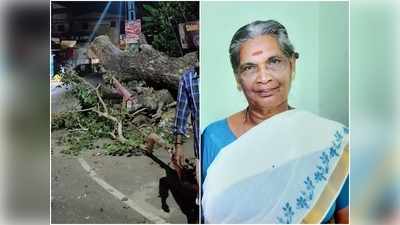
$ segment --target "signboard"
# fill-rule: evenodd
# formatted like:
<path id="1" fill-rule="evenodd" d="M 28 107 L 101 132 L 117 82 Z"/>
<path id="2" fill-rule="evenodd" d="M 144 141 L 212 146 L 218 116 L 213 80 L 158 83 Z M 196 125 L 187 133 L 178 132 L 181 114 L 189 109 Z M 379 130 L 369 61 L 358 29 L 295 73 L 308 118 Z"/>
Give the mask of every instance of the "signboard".
<path id="1" fill-rule="evenodd" d="M 125 33 L 126 43 L 137 43 L 139 39 L 139 37 L 141 33 L 141 23 L 140 19 L 136 19 L 138 20 L 128 21 L 126 21 L 125 24 Z"/>
<path id="2" fill-rule="evenodd" d="M 183 49 L 191 49 L 198 48 L 199 44 L 199 25 L 198 21 L 190 21 L 192 22 L 183 23 L 179 24 L 178 27 L 180 38 L 181 45 Z"/>
<path id="3" fill-rule="evenodd" d="M 73 48 L 77 43 L 77 41 L 75 40 L 62 40 L 60 44 L 62 48 Z"/>
<path id="4" fill-rule="evenodd" d="M 60 44 L 61 41 L 60 38 L 56 38 L 52 37 L 51 40 L 53 42 L 56 44 Z"/>

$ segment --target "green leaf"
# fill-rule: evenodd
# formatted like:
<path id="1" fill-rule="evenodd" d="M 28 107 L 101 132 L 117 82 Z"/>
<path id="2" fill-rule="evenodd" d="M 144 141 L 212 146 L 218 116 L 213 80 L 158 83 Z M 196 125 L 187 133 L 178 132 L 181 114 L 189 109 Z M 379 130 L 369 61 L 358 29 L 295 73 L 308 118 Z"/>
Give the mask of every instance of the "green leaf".
<path id="1" fill-rule="evenodd" d="M 144 4 L 143 6 L 144 10 L 151 14 L 151 15 L 156 16 L 158 14 L 158 10 L 152 6 L 147 4 Z"/>
<path id="2" fill-rule="evenodd" d="M 143 16 L 145 17 L 142 17 L 143 22 L 153 22 L 154 21 L 153 17 L 147 16 Z"/>

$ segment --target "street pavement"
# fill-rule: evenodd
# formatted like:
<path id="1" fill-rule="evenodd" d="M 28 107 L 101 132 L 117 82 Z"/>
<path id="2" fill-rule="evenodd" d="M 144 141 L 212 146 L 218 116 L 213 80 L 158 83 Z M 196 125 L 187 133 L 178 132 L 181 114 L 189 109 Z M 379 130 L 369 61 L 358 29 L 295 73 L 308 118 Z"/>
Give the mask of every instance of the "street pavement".
<path id="1" fill-rule="evenodd" d="M 100 139 L 95 145 L 95 148 L 82 153 L 78 156 L 66 155 L 60 152 L 65 148 L 59 140 L 62 136 L 66 135 L 66 130 L 52 131 L 51 138 L 51 222 L 67 224 L 72 223 L 115 223 L 119 224 L 148 223 L 187 223 L 186 217 L 178 206 L 170 192 L 166 202 L 169 207 L 169 212 L 165 212 L 162 208 L 161 199 L 159 195 L 159 179 L 166 176 L 166 172 L 157 162 L 145 155 L 131 156 L 105 156 Z M 69 110 L 75 107 L 71 100 L 63 101 L 68 90 L 64 87 L 55 87 L 59 84 L 53 84 L 51 88 L 52 102 L 52 112 Z M 155 149 L 154 156 L 162 162 L 169 164 L 169 153 L 161 149 Z M 184 146 L 185 155 L 193 158 L 193 139 L 190 138 Z"/>
<path id="2" fill-rule="evenodd" d="M 56 141 L 67 131 L 54 131 L 52 135 L 51 187 L 51 213 L 52 223 L 134 223 L 155 223 L 161 221 L 168 223 L 187 223 L 186 219 L 170 192 L 167 202 L 170 210 L 168 213 L 162 210 L 159 195 L 159 179 L 166 176 L 166 172 L 160 165 L 150 158 L 144 155 L 127 157 L 123 156 L 110 156 L 102 154 L 103 150 L 98 148 L 85 152 L 76 157 L 60 153 L 64 147 Z M 90 171 L 94 171 L 97 177 L 115 189 L 99 184 L 82 165 L 82 159 L 90 167 Z M 169 161 L 169 154 L 164 150 L 158 149 L 153 153 L 157 158 L 166 163 Z M 192 141 L 185 143 L 185 151 L 189 157 L 193 156 L 192 149 Z M 130 199 L 133 205 L 150 214 L 150 217 L 142 214 L 127 204 Z M 115 192 L 121 192 L 123 197 L 116 197 Z M 154 221 L 152 217 L 162 219 Z"/>

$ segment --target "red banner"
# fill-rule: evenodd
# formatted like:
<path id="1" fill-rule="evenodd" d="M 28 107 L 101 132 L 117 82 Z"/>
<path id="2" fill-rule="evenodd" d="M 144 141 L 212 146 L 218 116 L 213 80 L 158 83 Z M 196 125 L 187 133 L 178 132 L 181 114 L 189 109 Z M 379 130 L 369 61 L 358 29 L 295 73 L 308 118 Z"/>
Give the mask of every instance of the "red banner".
<path id="1" fill-rule="evenodd" d="M 199 22 L 197 21 L 190 21 L 192 22 L 182 23 L 178 25 L 178 26 L 181 44 L 182 48 L 185 49 L 189 49 L 198 48 L 199 44 Z"/>
<path id="2" fill-rule="evenodd" d="M 139 39 L 139 37 L 141 33 L 141 23 L 140 19 L 136 19 L 138 20 L 131 21 L 127 21 L 125 22 L 125 26 L 126 42 L 129 43 L 136 43 Z"/>

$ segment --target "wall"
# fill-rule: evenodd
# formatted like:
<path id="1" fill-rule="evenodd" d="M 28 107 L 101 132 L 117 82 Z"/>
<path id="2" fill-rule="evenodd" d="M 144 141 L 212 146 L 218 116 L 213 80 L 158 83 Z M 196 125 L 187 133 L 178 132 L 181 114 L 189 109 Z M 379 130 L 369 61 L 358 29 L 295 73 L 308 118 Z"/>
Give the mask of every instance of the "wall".
<path id="1" fill-rule="evenodd" d="M 321 3 L 319 9 L 319 46 L 319 68 L 318 72 L 319 80 L 319 115 L 338 121 L 348 126 L 349 124 L 348 112 L 349 104 L 349 71 L 348 62 L 349 58 L 348 49 L 348 7 L 347 3 L 328 2 L 324 3 Z"/>

